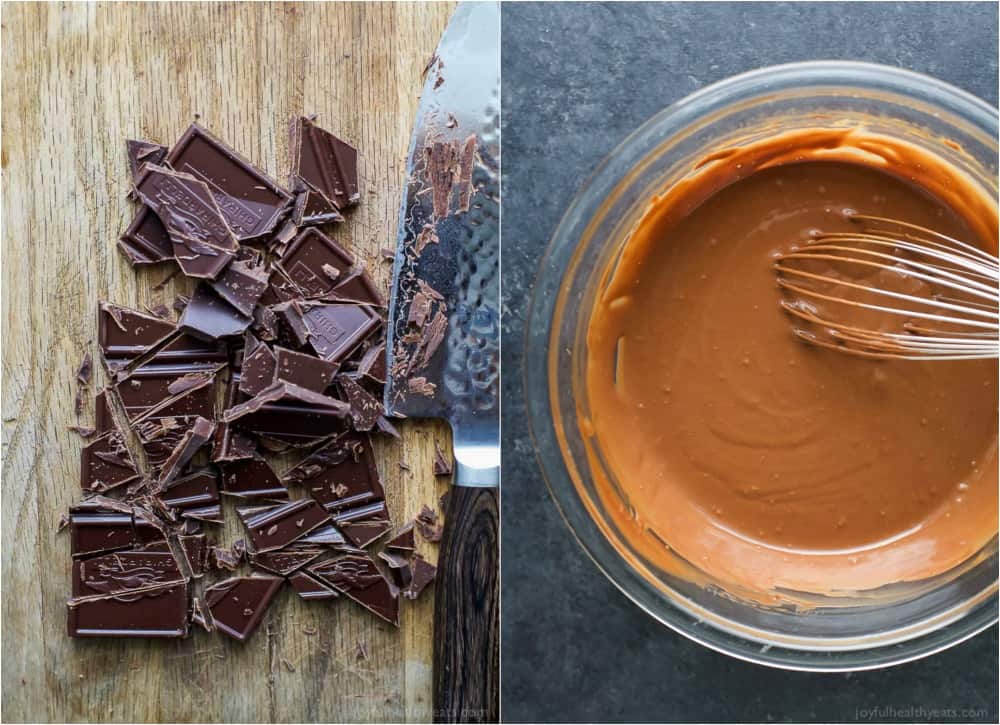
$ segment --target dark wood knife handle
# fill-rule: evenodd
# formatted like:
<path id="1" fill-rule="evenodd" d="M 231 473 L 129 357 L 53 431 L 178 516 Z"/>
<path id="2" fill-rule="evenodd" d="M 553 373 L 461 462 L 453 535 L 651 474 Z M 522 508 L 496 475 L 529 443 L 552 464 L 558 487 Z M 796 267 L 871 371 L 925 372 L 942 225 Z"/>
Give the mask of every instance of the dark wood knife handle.
<path id="1" fill-rule="evenodd" d="M 498 489 L 455 486 L 449 491 L 444 532 L 441 543 L 436 589 L 434 649 L 434 722 L 494 723 L 499 721 L 499 570 L 498 547 Z"/>

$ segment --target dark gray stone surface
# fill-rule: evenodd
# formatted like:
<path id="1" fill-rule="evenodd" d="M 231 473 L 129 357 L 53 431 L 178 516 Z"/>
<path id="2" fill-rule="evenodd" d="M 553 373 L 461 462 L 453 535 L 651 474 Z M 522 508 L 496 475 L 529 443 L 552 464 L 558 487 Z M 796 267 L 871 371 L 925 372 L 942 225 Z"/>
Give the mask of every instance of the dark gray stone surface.
<path id="1" fill-rule="evenodd" d="M 827 675 L 782 672 L 740 662 L 695 645 L 654 622 L 619 593 L 584 555 L 558 516 L 543 483 L 528 438 L 521 390 L 523 325 L 538 260 L 566 206 L 600 160 L 630 132 L 662 107 L 703 86 L 743 70 L 795 60 L 839 58 L 882 62 L 931 74 L 997 104 L 997 5 L 993 3 L 781 3 L 614 4 L 507 4 L 503 8 L 503 330 L 504 440 L 502 514 L 503 719 L 510 721 L 679 721 L 683 722 L 850 721 L 997 721 L 997 628 L 942 654 L 900 667 L 866 673 Z M 864 710 L 885 708 L 873 717 Z"/>

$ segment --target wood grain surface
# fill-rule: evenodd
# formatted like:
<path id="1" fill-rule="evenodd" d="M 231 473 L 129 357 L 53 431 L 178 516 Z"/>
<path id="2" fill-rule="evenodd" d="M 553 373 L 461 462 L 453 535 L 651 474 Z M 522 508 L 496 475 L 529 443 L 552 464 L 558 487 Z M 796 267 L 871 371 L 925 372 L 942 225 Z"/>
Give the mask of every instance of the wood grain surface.
<path id="1" fill-rule="evenodd" d="M 79 452 L 83 442 L 65 428 L 74 422 L 75 371 L 85 350 L 95 356 L 97 300 L 107 299 L 132 306 L 167 304 L 191 286 L 181 278 L 156 291 L 168 268 L 132 269 L 114 246 L 135 209 L 127 199 L 126 137 L 146 138 L 170 145 L 195 118 L 279 180 L 287 179 L 287 122 L 293 114 L 318 113 L 318 123 L 359 147 L 363 203 L 334 234 L 365 259 L 376 281 L 387 291 L 391 269 L 379 259 L 379 250 L 393 245 L 408 139 L 421 85 L 421 74 L 453 9 L 450 3 L 387 4 L 131 4 L 3 4 L 3 294 L 3 516 L 2 520 L 3 634 L 2 718 L 7 721 L 418 721 L 431 720 L 433 590 L 415 602 L 403 601 L 398 632 L 351 601 L 303 604 L 287 586 L 280 592 L 257 633 L 246 644 L 198 631 L 184 641 L 71 640 L 66 634 L 65 604 L 70 588 L 69 536 L 55 532 L 61 513 L 79 497 Z M 392 517 L 402 523 L 427 503 L 435 506 L 447 483 L 432 476 L 434 442 L 450 450 L 445 426 L 406 421 L 402 445 L 383 440 L 377 450 Z M 224 541 L 240 534 L 230 504 Z M 438 555 L 433 544 L 419 546 L 432 561 Z M 89 403 L 80 422 L 93 421 Z M 369 659 L 358 658 L 359 642 Z"/>

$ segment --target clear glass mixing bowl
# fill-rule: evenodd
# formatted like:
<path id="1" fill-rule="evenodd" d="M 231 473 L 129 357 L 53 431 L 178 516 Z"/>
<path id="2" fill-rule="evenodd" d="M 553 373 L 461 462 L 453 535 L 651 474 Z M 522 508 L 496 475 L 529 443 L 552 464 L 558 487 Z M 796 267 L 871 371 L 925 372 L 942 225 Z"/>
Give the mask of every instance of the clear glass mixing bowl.
<path id="1" fill-rule="evenodd" d="M 568 526 L 593 561 L 620 590 L 654 618 L 703 645 L 746 660 L 789 669 L 830 671 L 857 670 L 897 664 L 931 654 L 967 639 L 997 621 L 998 546 L 996 537 L 976 556 L 955 569 L 932 579 L 900 587 L 890 603 L 850 602 L 801 610 L 760 607 L 722 595 L 713 587 L 696 586 L 651 564 L 633 549 L 605 514 L 587 461 L 576 406 L 586 408 L 584 347 L 588 321 L 601 272 L 616 258 L 652 196 L 685 175 L 706 151 L 726 146 L 728 140 L 773 132 L 778 118 L 781 128 L 862 126 L 930 148 L 979 182 L 994 199 L 997 193 L 998 112 L 975 97 L 933 78 L 889 67 L 849 62 L 810 62 L 761 69 L 714 84 L 663 110 L 637 130 L 606 158 L 570 206 L 550 242 L 535 283 L 526 334 L 525 391 L 533 442 L 551 493 Z"/>

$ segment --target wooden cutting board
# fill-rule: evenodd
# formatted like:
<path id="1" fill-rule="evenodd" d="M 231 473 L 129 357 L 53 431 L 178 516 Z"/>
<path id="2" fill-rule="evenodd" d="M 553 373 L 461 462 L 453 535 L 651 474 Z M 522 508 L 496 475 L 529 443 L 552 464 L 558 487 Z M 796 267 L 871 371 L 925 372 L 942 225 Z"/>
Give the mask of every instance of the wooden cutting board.
<path id="1" fill-rule="evenodd" d="M 393 246 L 405 159 L 423 71 L 447 22 L 452 4 L 4 4 L 3 8 L 3 487 L 3 634 L 2 718 L 7 721 L 417 721 L 431 718 L 432 589 L 415 602 L 403 601 L 398 632 L 348 600 L 303 604 L 288 586 L 279 593 L 259 630 L 244 644 L 198 630 L 184 641 L 72 640 L 66 634 L 65 601 L 70 589 L 69 534 L 55 532 L 62 512 L 79 497 L 79 438 L 73 434 L 76 367 L 87 349 L 95 357 L 97 300 L 106 299 L 132 306 L 170 304 L 176 293 L 190 291 L 186 279 L 156 290 L 168 267 L 133 271 L 114 245 L 135 209 L 127 199 L 126 136 L 170 144 L 196 119 L 278 179 L 287 179 L 287 121 L 295 114 L 318 113 L 318 123 L 359 147 L 362 204 L 334 234 L 365 259 L 374 278 L 387 291 L 392 266 L 380 260 L 380 249 Z M 381 440 L 378 462 L 394 521 L 404 522 L 427 503 L 435 506 L 446 485 L 431 474 L 435 441 L 450 450 L 444 426 L 405 421 L 402 444 Z M 230 503 L 224 541 L 241 536 Z M 92 389 L 80 423 L 90 424 Z M 429 559 L 436 558 L 436 545 L 421 543 Z M 98 369 L 94 389 L 104 381 Z"/>

